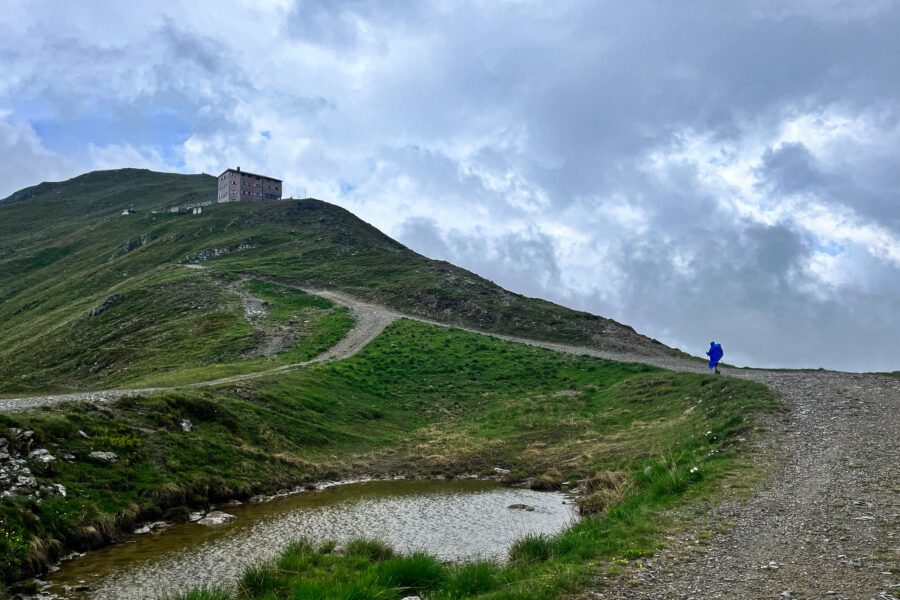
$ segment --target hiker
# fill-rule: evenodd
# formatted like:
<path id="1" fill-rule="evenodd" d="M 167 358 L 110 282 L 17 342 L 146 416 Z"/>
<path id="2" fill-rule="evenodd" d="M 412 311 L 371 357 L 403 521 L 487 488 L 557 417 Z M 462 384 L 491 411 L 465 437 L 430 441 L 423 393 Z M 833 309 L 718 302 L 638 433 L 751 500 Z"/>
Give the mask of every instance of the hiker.
<path id="1" fill-rule="evenodd" d="M 709 369 L 715 369 L 714 373 L 718 375 L 721 374 L 718 365 L 724 354 L 721 344 L 717 344 L 713 340 L 710 344 L 710 349 L 706 353 L 709 357 Z"/>

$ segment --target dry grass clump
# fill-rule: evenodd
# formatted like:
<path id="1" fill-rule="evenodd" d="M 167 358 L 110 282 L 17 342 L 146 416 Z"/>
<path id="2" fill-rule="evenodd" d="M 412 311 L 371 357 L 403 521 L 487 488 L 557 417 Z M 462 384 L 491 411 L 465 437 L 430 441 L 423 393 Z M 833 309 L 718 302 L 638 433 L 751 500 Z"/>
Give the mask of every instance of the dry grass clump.
<path id="1" fill-rule="evenodd" d="M 585 489 L 587 493 L 592 493 L 603 489 L 616 490 L 623 486 L 627 478 L 626 474 L 616 471 L 601 471 L 588 478 L 585 482 Z"/>
<path id="2" fill-rule="evenodd" d="M 534 478 L 530 485 L 531 490 L 550 491 L 559 490 L 562 486 L 563 480 L 562 475 L 556 469 L 550 469 L 542 475 Z"/>
<path id="3" fill-rule="evenodd" d="M 622 499 L 627 478 L 624 473 L 612 471 L 604 471 L 597 473 L 585 481 L 585 494 L 578 499 L 577 503 L 580 513 L 584 515 L 599 514 L 613 506 Z"/>

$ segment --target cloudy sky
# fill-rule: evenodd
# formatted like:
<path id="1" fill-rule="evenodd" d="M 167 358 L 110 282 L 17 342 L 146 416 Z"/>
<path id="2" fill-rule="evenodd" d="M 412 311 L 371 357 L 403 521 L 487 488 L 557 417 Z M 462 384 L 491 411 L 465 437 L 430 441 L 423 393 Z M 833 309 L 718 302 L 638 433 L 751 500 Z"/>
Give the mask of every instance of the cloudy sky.
<path id="1" fill-rule="evenodd" d="M 664 342 L 702 356 L 712 338 L 723 343 L 728 361 L 743 365 L 888 370 L 900 368 L 900 2 L 872 0 L 650 1 L 363 1 L 129 2 L 6 0 L 0 32 L 0 197 L 39 181 L 64 179 L 90 170 L 134 166 L 170 171 L 218 173 L 230 165 L 283 178 L 286 194 L 309 195 L 340 204 L 426 256 L 453 261 L 511 289 L 616 319 Z"/>

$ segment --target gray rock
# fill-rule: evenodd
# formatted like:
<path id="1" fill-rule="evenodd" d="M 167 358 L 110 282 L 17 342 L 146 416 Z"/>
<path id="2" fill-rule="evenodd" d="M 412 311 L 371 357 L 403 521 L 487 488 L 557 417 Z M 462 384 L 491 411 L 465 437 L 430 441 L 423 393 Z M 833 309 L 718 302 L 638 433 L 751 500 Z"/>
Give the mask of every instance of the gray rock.
<path id="1" fill-rule="evenodd" d="M 402 600 L 420 600 L 422 599 L 418 596 L 408 596 L 401 599 Z"/>
<path id="2" fill-rule="evenodd" d="M 494 472 L 502 476 L 502 475 L 506 475 L 510 473 L 510 470 L 497 467 L 494 467 Z"/>
<path id="3" fill-rule="evenodd" d="M 270 497 L 265 495 L 257 495 L 250 498 L 249 502 L 254 503 L 261 503 L 266 502 L 270 500 Z"/>
<path id="4" fill-rule="evenodd" d="M 205 511 L 197 511 L 189 514 L 188 519 L 189 522 L 196 522 L 202 519 L 206 515 Z"/>
<path id="5" fill-rule="evenodd" d="M 89 454 L 89 457 L 103 463 L 112 463 L 117 461 L 118 457 L 115 453 L 111 452 L 99 451 L 94 451 Z"/>
<path id="6" fill-rule="evenodd" d="M 29 474 L 19 474 L 16 481 L 15 487 L 20 488 L 37 488 L 37 482 L 35 478 Z"/>
<path id="7" fill-rule="evenodd" d="M 214 526 L 228 523 L 235 520 L 236 516 L 220 511 L 212 511 L 203 518 L 196 521 L 198 525 Z"/>
<path id="8" fill-rule="evenodd" d="M 45 463 L 53 462 L 57 459 L 46 449 L 41 448 L 29 452 L 28 457 L 30 459 L 39 461 Z"/>
<path id="9" fill-rule="evenodd" d="M 149 533 L 151 529 L 149 525 L 150 524 L 144 524 L 139 527 L 133 530 L 133 533 L 139 535 Z"/>
<path id="10" fill-rule="evenodd" d="M 193 426 L 190 420 L 186 419 L 185 419 L 180 423 L 181 427 L 184 432 L 191 432 L 193 427 Z"/>
<path id="11" fill-rule="evenodd" d="M 18 428 L 10 428 L 10 430 L 13 434 L 14 438 L 19 441 L 28 441 L 32 439 L 34 435 L 34 431 L 30 430 L 25 430 Z"/>

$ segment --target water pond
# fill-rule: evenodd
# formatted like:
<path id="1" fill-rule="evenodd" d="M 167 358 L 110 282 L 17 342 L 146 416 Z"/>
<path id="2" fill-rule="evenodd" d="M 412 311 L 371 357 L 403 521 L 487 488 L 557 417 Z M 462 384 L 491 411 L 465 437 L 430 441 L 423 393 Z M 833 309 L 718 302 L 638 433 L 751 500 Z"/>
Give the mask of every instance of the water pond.
<path id="1" fill-rule="evenodd" d="M 575 518 L 572 504 L 564 494 L 504 487 L 492 481 L 467 479 L 447 481 L 419 480 L 380 481 L 334 486 L 313 492 L 304 492 L 261 503 L 250 503 L 220 508 L 238 518 L 229 524 L 208 527 L 189 522 L 144 534 L 65 562 L 45 579 L 52 585 L 45 592 L 68 598 L 121 599 L 155 599 L 193 588 L 227 585 L 235 581 L 246 567 L 274 557 L 293 540 L 303 537 L 316 541 L 334 540 L 339 542 L 361 536 L 386 540 L 399 552 L 423 549 L 445 560 L 463 560 L 485 557 L 504 559 L 511 542 L 529 533 L 557 533 Z M 515 510 L 507 507 L 521 503 L 535 510 Z"/>

